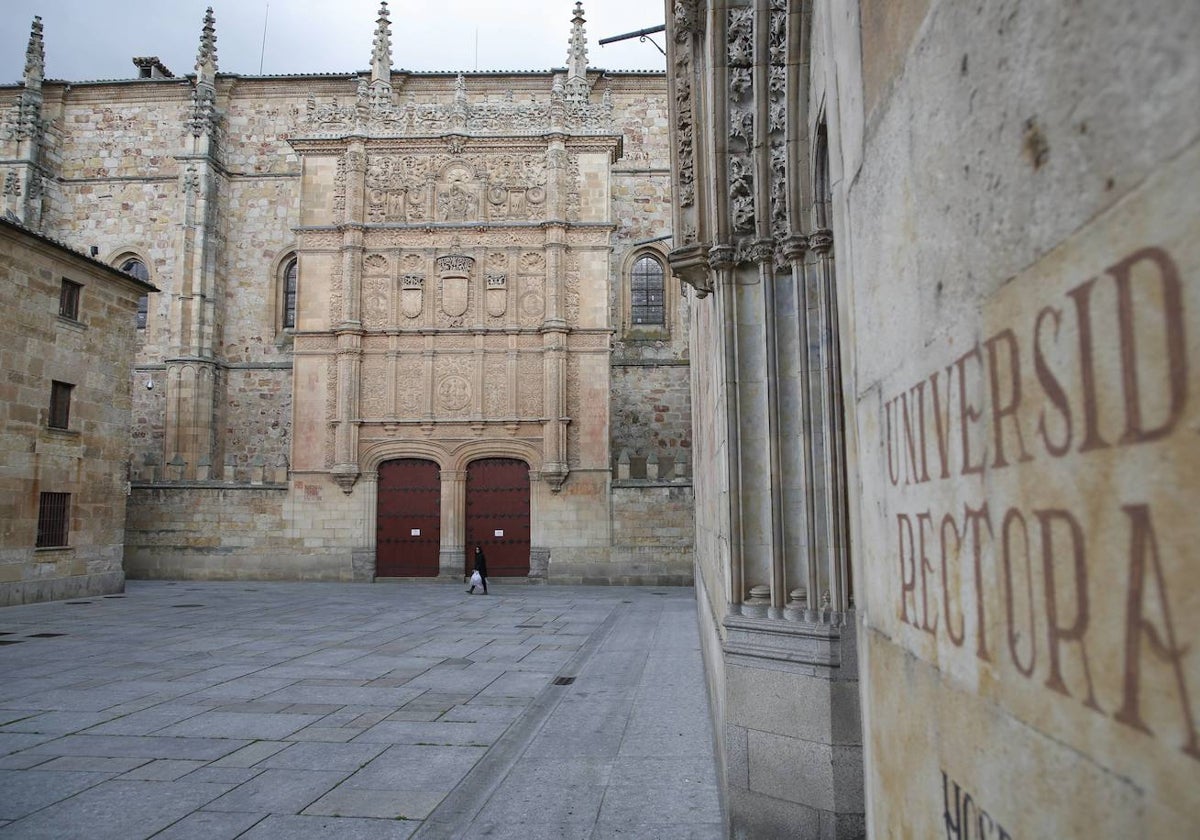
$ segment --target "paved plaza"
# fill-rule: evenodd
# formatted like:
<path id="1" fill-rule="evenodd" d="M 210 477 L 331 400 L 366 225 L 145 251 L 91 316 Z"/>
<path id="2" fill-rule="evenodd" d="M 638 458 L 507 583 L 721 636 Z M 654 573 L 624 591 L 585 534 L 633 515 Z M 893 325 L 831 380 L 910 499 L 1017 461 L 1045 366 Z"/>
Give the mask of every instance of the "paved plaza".
<path id="1" fill-rule="evenodd" d="M 692 589 L 534 586 L 495 583 L 489 596 L 467 596 L 460 585 L 130 581 L 125 594 L 0 609 L 0 839 L 179 840 L 490 838 L 565 840 L 572 838 L 720 838 L 722 822 Z"/>

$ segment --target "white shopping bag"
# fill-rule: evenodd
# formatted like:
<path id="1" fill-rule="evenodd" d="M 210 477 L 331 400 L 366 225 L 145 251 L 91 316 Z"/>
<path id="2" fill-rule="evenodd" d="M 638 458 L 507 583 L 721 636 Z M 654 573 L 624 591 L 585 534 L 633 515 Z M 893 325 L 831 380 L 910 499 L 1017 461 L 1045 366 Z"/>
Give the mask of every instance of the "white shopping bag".
<path id="1" fill-rule="evenodd" d="M 482 586 L 483 582 L 480 574 L 478 571 L 474 571 L 471 576 L 470 582 L 472 586 Z"/>

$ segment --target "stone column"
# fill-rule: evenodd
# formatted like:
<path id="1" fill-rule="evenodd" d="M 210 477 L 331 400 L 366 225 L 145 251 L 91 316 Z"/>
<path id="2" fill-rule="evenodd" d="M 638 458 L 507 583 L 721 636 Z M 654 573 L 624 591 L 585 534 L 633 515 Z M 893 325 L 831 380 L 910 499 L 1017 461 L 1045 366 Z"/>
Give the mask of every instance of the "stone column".
<path id="1" fill-rule="evenodd" d="M 439 578 L 461 579 L 465 566 L 465 484 L 467 474 L 465 470 L 450 470 L 444 469 L 440 471 L 441 487 L 440 501 L 441 509 L 440 532 Z"/>
<path id="2" fill-rule="evenodd" d="M 565 225 L 547 225 L 546 238 L 547 285 L 546 298 L 546 315 L 541 328 L 543 338 L 545 427 L 543 444 L 544 454 L 542 477 L 554 492 L 558 492 L 569 473 L 567 445 L 566 362 L 568 325 L 562 316 L 562 299 L 565 282 L 566 258 Z"/>
<path id="3" fill-rule="evenodd" d="M 373 582 L 375 575 L 375 562 L 377 542 L 378 492 L 378 474 L 372 471 L 361 474 L 358 490 L 358 495 L 361 513 L 361 528 L 357 546 L 352 549 L 351 578 L 353 582 Z"/>

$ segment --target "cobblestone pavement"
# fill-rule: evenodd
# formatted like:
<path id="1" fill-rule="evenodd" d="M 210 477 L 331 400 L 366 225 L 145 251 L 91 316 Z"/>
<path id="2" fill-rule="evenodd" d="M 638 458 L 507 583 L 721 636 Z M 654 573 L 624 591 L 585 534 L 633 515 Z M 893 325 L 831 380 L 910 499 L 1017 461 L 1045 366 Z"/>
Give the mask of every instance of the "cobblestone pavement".
<path id="1" fill-rule="evenodd" d="M 201 840 L 465 838 L 636 838 L 705 840 L 724 836 L 691 588 L 563 587 L 492 584 L 492 595 L 467 596 L 460 585 L 130 581 L 125 594 L 0 609 L 0 839 Z"/>

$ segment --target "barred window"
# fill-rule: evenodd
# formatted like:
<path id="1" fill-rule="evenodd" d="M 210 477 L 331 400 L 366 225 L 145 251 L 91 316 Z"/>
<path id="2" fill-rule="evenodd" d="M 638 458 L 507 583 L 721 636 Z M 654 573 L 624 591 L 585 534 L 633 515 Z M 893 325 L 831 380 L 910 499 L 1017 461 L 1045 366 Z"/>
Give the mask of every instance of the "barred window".
<path id="1" fill-rule="evenodd" d="M 297 294 L 298 262 L 296 258 L 292 258 L 286 264 L 283 277 L 282 306 L 282 326 L 286 329 L 294 328 L 296 324 L 297 304 Z"/>
<path id="2" fill-rule="evenodd" d="M 61 282 L 59 315 L 70 320 L 78 320 L 79 307 L 82 285 L 64 278 Z"/>
<path id="3" fill-rule="evenodd" d="M 134 256 L 123 261 L 120 266 L 120 270 L 131 275 L 144 282 L 149 283 L 150 277 L 149 270 L 143 261 Z M 141 295 L 138 300 L 138 307 L 136 317 L 136 328 L 143 331 L 147 327 L 148 309 L 148 295 Z"/>
<path id="4" fill-rule="evenodd" d="M 630 309 L 631 321 L 633 325 L 665 325 L 664 301 L 664 270 L 662 264 L 655 258 L 645 255 L 636 261 L 632 270 Z"/>
<path id="5" fill-rule="evenodd" d="M 36 542 L 36 547 L 64 547 L 68 545 L 68 538 L 70 511 L 70 493 L 43 492 L 40 493 Z"/>
<path id="6" fill-rule="evenodd" d="M 52 381 L 48 426 L 52 428 L 65 430 L 69 428 L 70 410 L 71 397 L 74 385 L 57 381 Z"/>

